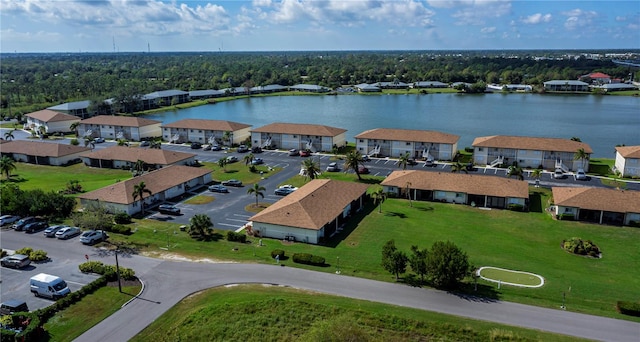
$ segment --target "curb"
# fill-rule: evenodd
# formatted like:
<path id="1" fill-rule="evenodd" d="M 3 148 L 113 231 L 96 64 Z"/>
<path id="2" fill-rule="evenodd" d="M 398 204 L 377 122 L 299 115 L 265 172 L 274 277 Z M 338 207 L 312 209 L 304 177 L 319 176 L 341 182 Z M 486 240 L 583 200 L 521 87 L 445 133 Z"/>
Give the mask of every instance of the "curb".
<path id="1" fill-rule="evenodd" d="M 124 307 L 136 299 L 141 296 L 141 295 L 144 291 L 145 287 L 145 285 L 144 281 L 140 278 L 138 278 L 142 285 L 141 289 L 139 292 L 139 293 L 129 300 L 122 305 L 121 306 L 122 309 Z"/>

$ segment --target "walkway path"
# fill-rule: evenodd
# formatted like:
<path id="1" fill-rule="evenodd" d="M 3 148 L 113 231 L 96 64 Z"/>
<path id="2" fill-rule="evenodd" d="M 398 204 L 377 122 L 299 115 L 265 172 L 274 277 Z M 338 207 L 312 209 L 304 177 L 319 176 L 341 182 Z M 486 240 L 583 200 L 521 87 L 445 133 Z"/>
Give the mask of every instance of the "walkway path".
<path id="1" fill-rule="evenodd" d="M 632 322 L 506 302 L 459 296 L 445 292 L 328 273 L 315 272 L 301 269 L 268 265 L 223 263 L 217 264 L 165 261 L 135 256 L 121 262 L 121 266 L 147 270 L 138 274 L 147 286 L 141 296 L 79 337 L 76 341 L 126 341 L 134 336 L 170 308 L 188 295 L 197 291 L 226 284 L 247 283 L 262 283 L 283 285 L 336 295 L 391 304 L 518 326 L 570 335 L 584 338 L 608 341 L 633 341 L 640 335 L 640 323 Z M 136 267 L 137 264 L 144 264 L 145 268 Z"/>

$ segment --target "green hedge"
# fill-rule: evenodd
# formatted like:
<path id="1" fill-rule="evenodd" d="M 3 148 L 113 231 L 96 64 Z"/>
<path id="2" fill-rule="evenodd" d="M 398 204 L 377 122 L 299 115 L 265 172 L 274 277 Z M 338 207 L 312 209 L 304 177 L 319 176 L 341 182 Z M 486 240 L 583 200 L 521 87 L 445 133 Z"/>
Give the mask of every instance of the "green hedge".
<path id="1" fill-rule="evenodd" d="M 102 275 L 109 281 L 112 281 L 117 279 L 116 265 L 105 265 L 99 261 L 88 261 L 79 265 L 80 271 L 84 273 L 94 273 Z M 135 272 L 129 268 L 119 267 L 121 279 L 127 280 L 131 280 L 135 279 Z"/>
<path id="2" fill-rule="evenodd" d="M 636 302 L 620 301 L 618 301 L 616 306 L 618 311 L 622 314 L 640 317 L 640 303 Z"/>
<path id="3" fill-rule="evenodd" d="M 317 256 L 307 253 L 295 253 L 292 257 L 293 261 L 296 263 L 306 264 L 310 265 L 321 266 L 325 265 L 325 258 L 323 257 Z"/>
<path id="4" fill-rule="evenodd" d="M 42 250 L 33 250 L 33 248 L 29 247 L 25 247 L 23 248 L 15 251 L 16 254 L 20 254 L 28 256 L 30 260 L 35 262 L 48 260 L 49 259 L 46 251 Z"/>
<path id="5" fill-rule="evenodd" d="M 571 213 L 565 213 L 563 214 L 556 215 L 559 220 L 575 220 L 575 215 Z"/>
<path id="6" fill-rule="evenodd" d="M 512 204 L 508 204 L 507 209 L 514 211 L 518 211 L 520 212 L 524 211 L 524 206 L 520 204 L 510 203 Z"/>
<path id="7" fill-rule="evenodd" d="M 282 261 L 285 255 L 285 251 L 281 249 L 276 249 L 272 251 L 271 252 L 271 256 L 274 260 L 275 259 L 277 255 L 279 259 Z"/>
<path id="8" fill-rule="evenodd" d="M 110 227 L 109 231 L 117 234 L 128 235 L 132 234 L 131 233 L 131 227 L 120 224 L 116 224 L 111 227 Z"/>
<path id="9" fill-rule="evenodd" d="M 245 234 L 241 233 L 237 233 L 233 231 L 228 231 L 227 234 L 227 240 L 231 242 L 236 242 L 245 243 L 247 238 Z"/>

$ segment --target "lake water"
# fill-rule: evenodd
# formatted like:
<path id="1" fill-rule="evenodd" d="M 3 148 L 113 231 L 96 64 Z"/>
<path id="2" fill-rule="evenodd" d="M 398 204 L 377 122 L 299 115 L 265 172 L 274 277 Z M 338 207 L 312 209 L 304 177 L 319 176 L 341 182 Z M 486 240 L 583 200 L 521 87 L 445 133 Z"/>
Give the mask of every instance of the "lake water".
<path id="1" fill-rule="evenodd" d="M 475 137 L 494 135 L 510 135 L 565 138 L 578 137 L 593 148 L 595 157 L 614 158 L 616 144 L 640 145 L 640 98 L 627 96 L 592 96 L 588 95 L 570 96 L 530 94 L 490 94 L 480 95 L 458 94 L 438 94 L 414 95 L 384 95 L 288 96 L 254 97 L 144 116 L 169 123 L 188 118 L 226 120 L 249 124 L 256 128 L 275 122 L 305 123 L 326 125 L 347 129 L 347 139 L 354 143 L 354 136 L 366 130 L 376 128 L 395 128 L 433 130 L 460 135 L 459 148 L 470 147 Z"/>

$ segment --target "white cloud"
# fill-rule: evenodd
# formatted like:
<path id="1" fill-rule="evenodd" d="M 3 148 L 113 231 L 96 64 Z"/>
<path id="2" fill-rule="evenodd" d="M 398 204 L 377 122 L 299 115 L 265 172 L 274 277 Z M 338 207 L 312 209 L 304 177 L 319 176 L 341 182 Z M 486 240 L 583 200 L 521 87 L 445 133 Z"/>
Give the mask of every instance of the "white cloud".
<path id="1" fill-rule="evenodd" d="M 586 11 L 579 9 L 574 9 L 572 10 L 561 13 L 567 17 L 564 25 L 566 29 L 571 30 L 592 25 L 594 21 L 598 16 L 598 13 L 594 11 Z"/>
<path id="2" fill-rule="evenodd" d="M 482 34 L 491 33 L 492 33 L 496 31 L 496 27 L 485 27 L 480 30 Z"/>
<path id="3" fill-rule="evenodd" d="M 453 4 L 457 7 L 462 7 L 452 15 L 456 20 L 456 25 L 485 25 L 487 21 L 496 18 L 509 14 L 511 11 L 511 0 L 466 0 L 462 1 L 454 1 Z"/>
<path id="4" fill-rule="evenodd" d="M 548 13 L 549 14 L 536 13 L 521 19 L 521 23 L 522 22 L 526 24 L 537 24 L 550 22 L 552 18 L 552 15 Z"/>

